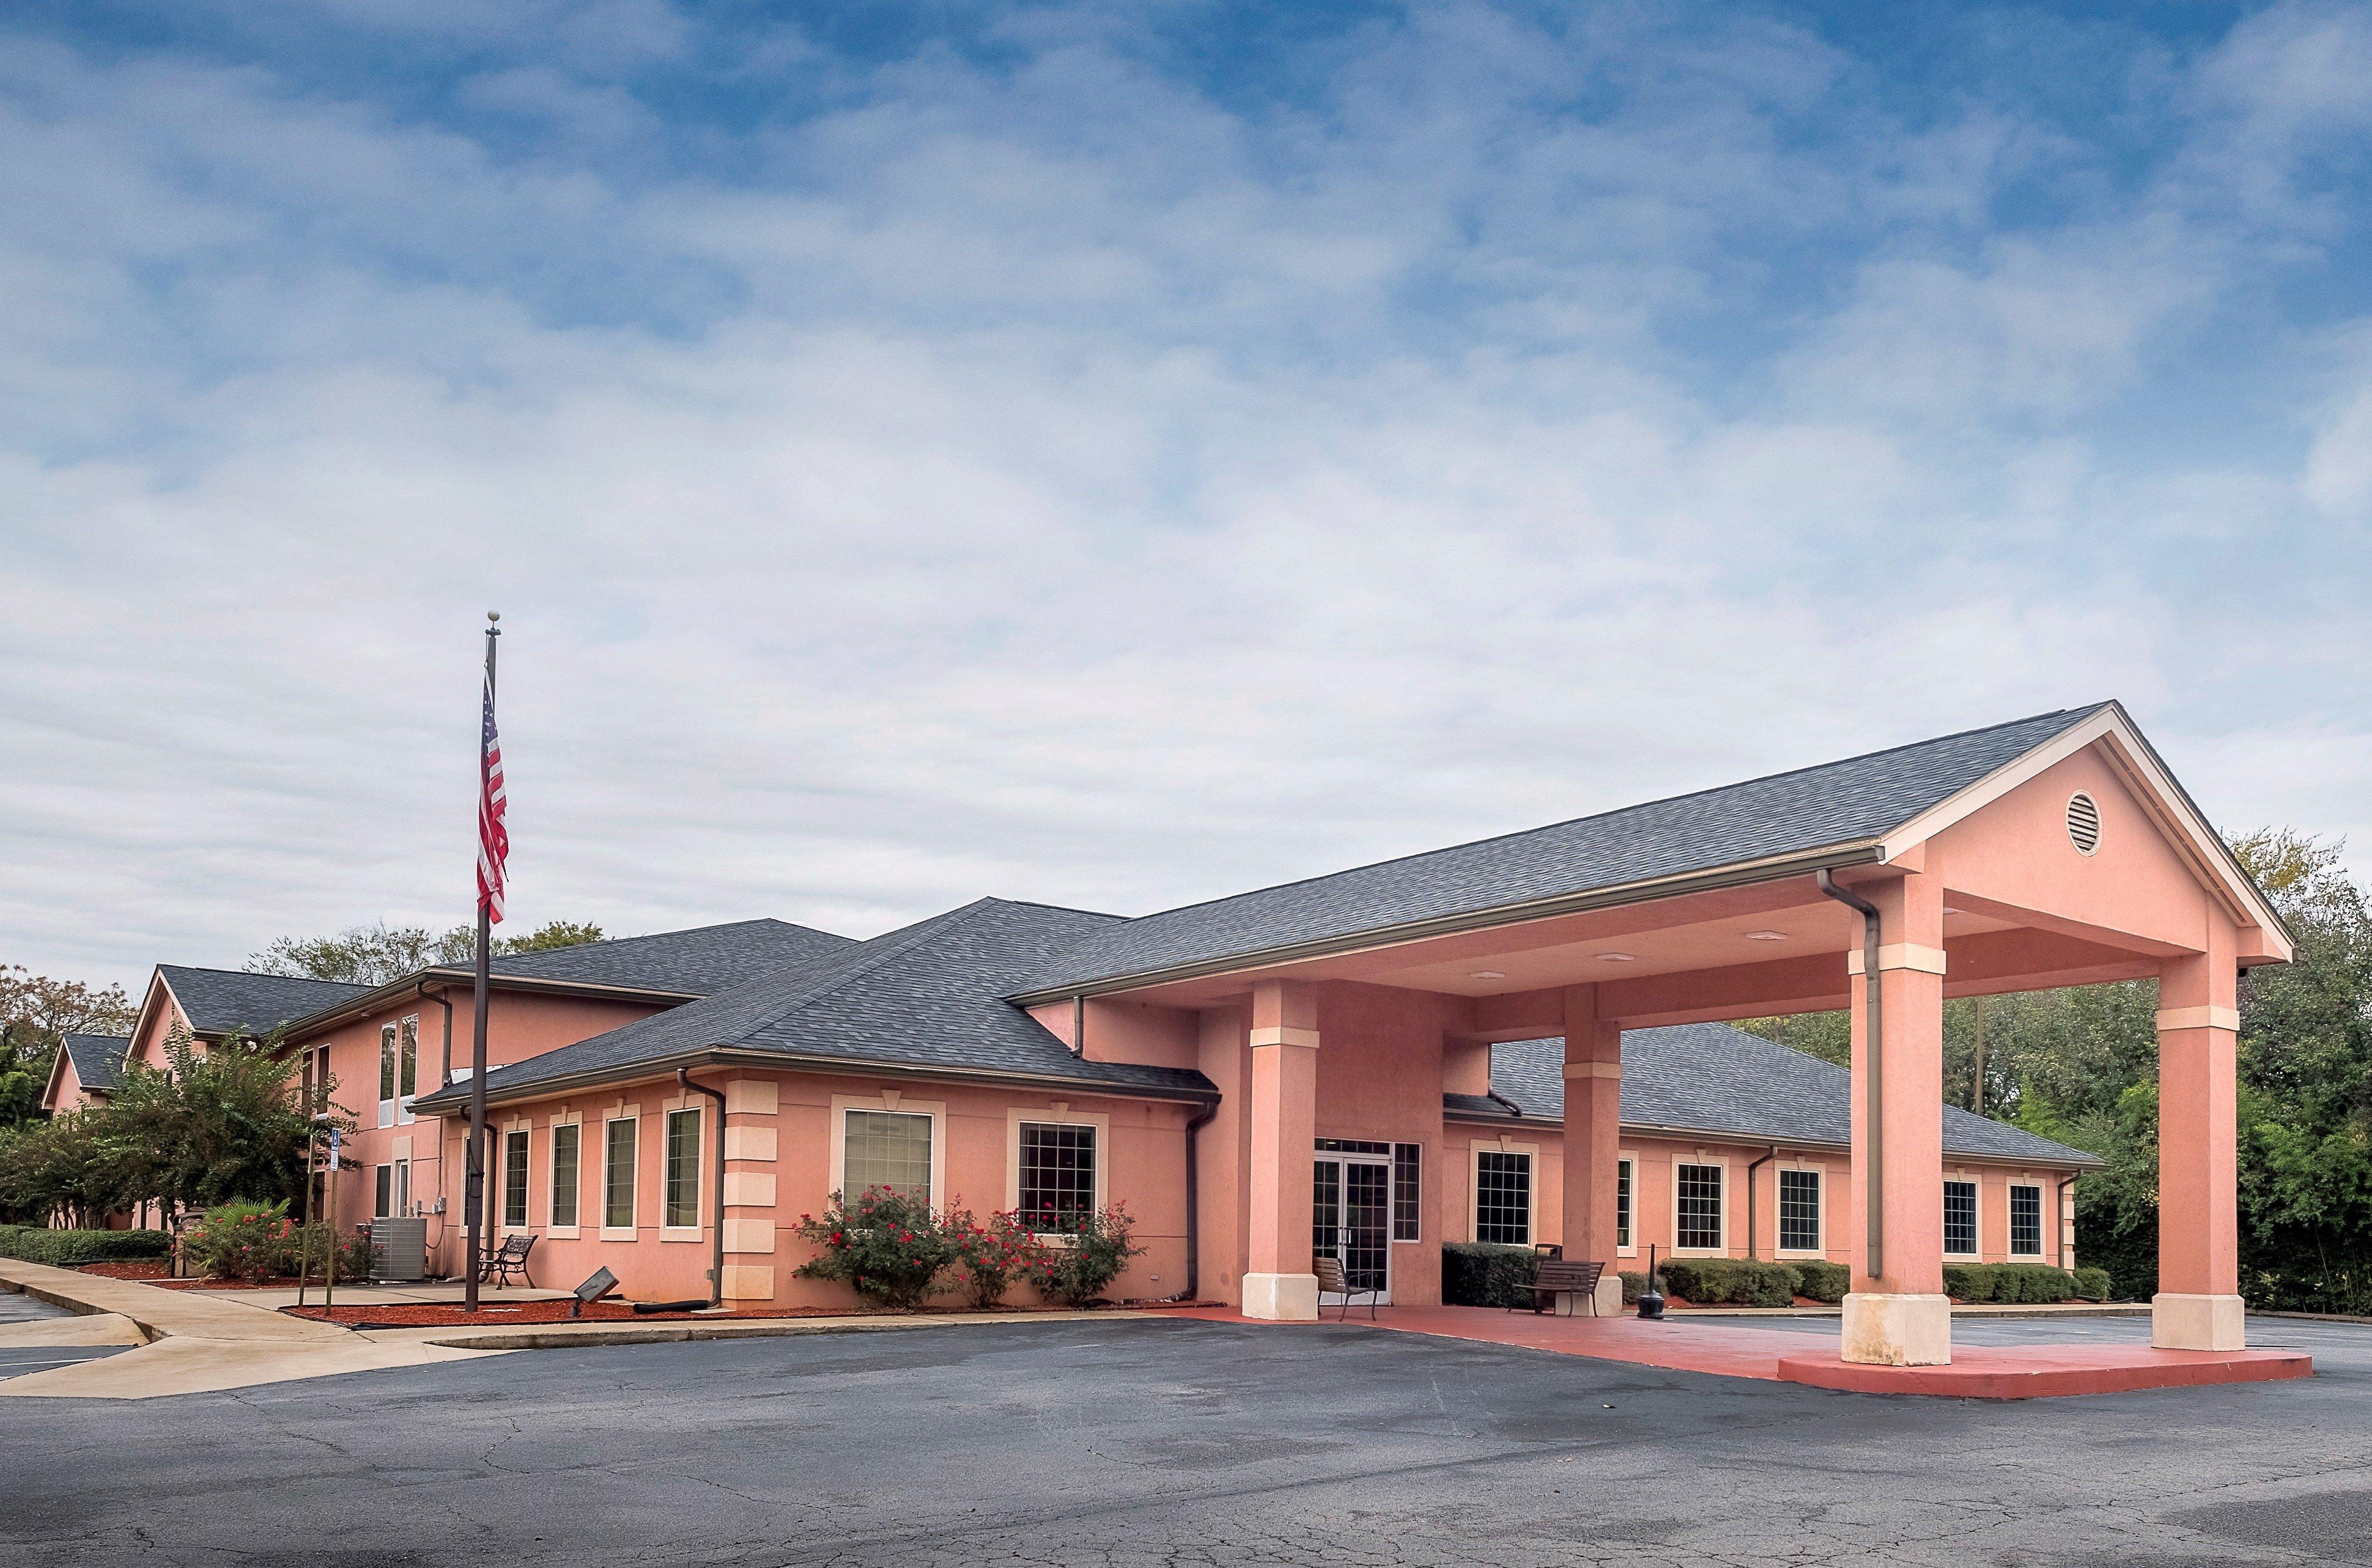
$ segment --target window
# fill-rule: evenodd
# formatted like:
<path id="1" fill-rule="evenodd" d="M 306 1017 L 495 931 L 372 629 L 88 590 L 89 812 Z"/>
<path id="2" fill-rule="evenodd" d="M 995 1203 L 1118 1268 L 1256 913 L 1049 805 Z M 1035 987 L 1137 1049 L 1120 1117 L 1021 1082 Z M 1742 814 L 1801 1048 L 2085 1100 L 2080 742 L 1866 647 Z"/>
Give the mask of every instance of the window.
<path id="1" fill-rule="evenodd" d="M 378 1124 L 383 1127 L 394 1124 L 397 1095 L 398 1066 L 397 1028 L 391 1023 L 382 1028 L 379 1058 L 379 1083 L 378 1099 Z"/>
<path id="2" fill-rule="evenodd" d="M 1723 1215 L 1724 1167 L 1718 1165 L 1682 1163 L 1675 1167 L 1676 1219 L 1675 1249 L 1718 1250 L 1726 1247 Z"/>
<path id="3" fill-rule="evenodd" d="M 409 1161 L 398 1161 L 378 1166 L 375 1172 L 375 1196 L 374 1217 L 385 1218 L 403 1215 L 409 1212 Z"/>
<path id="4" fill-rule="evenodd" d="M 578 1221 L 578 1175 L 581 1127 L 576 1123 L 554 1126 L 552 1131 L 552 1174 L 551 1225 L 557 1228 L 574 1228 Z"/>
<path id="5" fill-rule="evenodd" d="M 1782 1168 L 1778 1174 L 1778 1248 L 1784 1251 L 1816 1252 L 1822 1249 L 1821 1197 L 1821 1173 L 1817 1170 Z"/>
<path id="6" fill-rule="evenodd" d="M 401 1019 L 399 1028 L 396 1122 L 410 1123 L 415 1120 L 411 1102 L 417 1091 L 417 1051 L 418 1017 L 413 1016 Z"/>
<path id="7" fill-rule="evenodd" d="M 1476 1153 L 1474 1238 L 1477 1242 L 1525 1246 L 1530 1245 L 1532 1156 L 1528 1153 L 1484 1148 Z"/>
<path id="8" fill-rule="evenodd" d="M 1315 1150 L 1323 1153 L 1339 1153 L 1382 1156 L 1390 1154 L 1393 1146 L 1386 1142 L 1329 1138 L 1315 1139 Z"/>
<path id="9" fill-rule="evenodd" d="M 1094 1209 L 1096 1202 L 1097 1129 L 1093 1125 L 1060 1124 L 1023 1121 L 1018 1128 L 1018 1180 L 1017 1207 L 1032 1225 L 1047 1229 L 1060 1228 Z"/>
<path id="10" fill-rule="evenodd" d="M 528 1224 L 528 1203 L 529 1132 L 523 1129 L 506 1131 L 504 1138 L 502 1224 L 506 1227 L 524 1228 Z"/>
<path id="11" fill-rule="evenodd" d="M 1616 1243 L 1619 1251 L 1633 1249 L 1634 1161 L 1628 1157 L 1617 1160 L 1616 1203 Z"/>
<path id="12" fill-rule="evenodd" d="M 1978 1188 L 1974 1181 L 1948 1180 L 1944 1183 L 1944 1225 L 1943 1250 L 1948 1255 L 1975 1255 L 1978 1250 Z"/>
<path id="13" fill-rule="evenodd" d="M 630 1117 L 607 1122 L 603 1226 L 611 1229 L 631 1229 L 634 1226 L 637 1122 Z"/>
<path id="14" fill-rule="evenodd" d="M 2038 1185 L 2013 1184 L 2008 1188 L 2009 1209 L 2009 1249 L 2013 1256 L 2040 1257 L 2042 1252 L 2042 1189 Z"/>
<path id="15" fill-rule="evenodd" d="M 868 1189 L 878 1187 L 931 1202 L 932 1117 L 923 1113 L 850 1109 L 845 1111 L 843 1165 L 844 1197 L 853 1200 Z"/>
<path id="16" fill-rule="evenodd" d="M 701 1110 L 695 1107 L 669 1111 L 666 1121 L 663 1225 L 678 1228 L 696 1228 L 699 1225 L 701 1129 Z"/>
<path id="17" fill-rule="evenodd" d="M 1393 1242 L 1416 1242 L 1421 1240 L 1421 1145 L 1414 1144 L 1393 1144 L 1392 1238 Z"/>

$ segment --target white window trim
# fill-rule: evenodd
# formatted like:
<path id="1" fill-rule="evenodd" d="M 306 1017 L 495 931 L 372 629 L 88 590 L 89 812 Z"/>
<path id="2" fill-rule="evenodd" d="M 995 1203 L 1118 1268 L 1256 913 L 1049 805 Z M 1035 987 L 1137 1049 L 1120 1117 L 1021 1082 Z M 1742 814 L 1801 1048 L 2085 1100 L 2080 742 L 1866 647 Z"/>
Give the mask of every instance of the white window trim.
<path id="1" fill-rule="evenodd" d="M 553 1203 L 558 1189 L 552 1162 L 556 1152 L 556 1138 L 548 1133 L 545 1153 L 547 1181 L 545 1233 L 550 1239 L 576 1239 L 579 1235 L 584 1207 L 583 1191 L 586 1161 L 586 1147 L 581 1113 L 560 1113 L 549 1119 L 548 1127 L 554 1130 L 565 1126 L 577 1126 L 576 1211 L 578 1225 L 561 1225 L 553 1221 Z"/>
<path id="2" fill-rule="evenodd" d="M 1773 1235 L 1774 1257 L 1815 1259 L 1825 1258 L 1827 1250 L 1827 1223 L 1831 1205 L 1826 1166 L 1820 1162 L 1799 1159 L 1776 1163 L 1773 1181 Z M 1818 1244 L 1811 1249 L 1791 1249 L 1781 1245 L 1784 1230 L 1781 1214 L 1781 1186 L 1778 1172 L 1811 1172 L 1820 1178 L 1817 1230 Z"/>
<path id="3" fill-rule="evenodd" d="M 503 1123 L 497 1133 L 500 1157 L 497 1162 L 500 1183 L 496 1191 L 496 1229 L 505 1234 L 534 1232 L 533 1181 L 534 1155 L 533 1124 L 529 1120 L 513 1119 Z M 522 1224 L 515 1225 L 508 1222 L 507 1186 L 511 1167 L 507 1142 L 513 1133 L 524 1133 L 527 1138 L 527 1154 L 522 1163 L 526 1168 L 527 1185 L 523 1211 L 526 1217 Z"/>
<path id="4" fill-rule="evenodd" d="M 1023 1124 L 1086 1126 L 1095 1129 L 1095 1156 L 1093 1168 L 1093 1206 L 1099 1211 L 1107 1205 L 1107 1184 L 1111 1136 L 1109 1114 L 1074 1112 L 1064 1102 L 1057 1102 L 1044 1109 L 1007 1109 L 1006 1210 L 1017 1210 L 1020 1203 L 1020 1140 Z M 935 1190 L 938 1155 L 937 1134 L 934 1128 Z M 836 1115 L 836 1124 L 844 1129 L 844 1119 Z"/>
<path id="5" fill-rule="evenodd" d="M 2006 1234 L 2006 1257 L 2013 1260 L 2024 1259 L 2040 1262 L 2049 1257 L 2047 1214 L 2048 1186 L 2041 1182 L 2011 1179 L 2006 1182 L 2005 1207 Z M 2037 1195 L 2037 1244 L 2034 1252 L 2024 1253 L 2017 1250 L 2015 1228 L 2015 1193 L 2021 1189 L 2032 1190 Z"/>
<path id="6" fill-rule="evenodd" d="M 1504 1137 L 1497 1140 L 1474 1140 L 1470 1145 L 1468 1202 L 1466 1206 L 1470 1239 L 1479 1245 L 1480 1161 L 1484 1153 L 1526 1155 L 1529 1159 L 1527 1214 L 1527 1245 L 1536 1244 L 1540 1238 L 1538 1210 L 1543 1167 L 1538 1144 L 1517 1142 Z"/>
<path id="7" fill-rule="evenodd" d="M 397 1098 L 395 1104 L 395 1122 L 399 1125 L 412 1125 L 417 1119 L 413 1104 L 419 1092 L 419 1016 L 415 1014 L 397 1020 Z M 408 1096 L 402 1092 L 402 1046 L 406 1025 L 410 1029 L 413 1051 L 413 1090 Z"/>
<path id="8" fill-rule="evenodd" d="M 899 1092 L 869 1097 L 836 1095 L 831 1100 L 829 1184 L 826 1191 L 847 1195 L 845 1174 L 846 1113 L 850 1110 L 885 1111 L 928 1116 L 932 1121 L 930 1191 L 928 1203 L 936 1210 L 949 1202 L 945 1179 L 947 1110 L 945 1102 L 911 1100 Z"/>
<path id="9" fill-rule="evenodd" d="M 1729 1202 L 1733 1189 L 1731 1163 L 1727 1156 L 1710 1156 L 1689 1154 L 1674 1154 L 1671 1158 L 1669 1175 L 1670 1256 L 1721 1257 L 1728 1255 L 1735 1206 Z M 1713 1167 L 1721 1171 L 1721 1192 L 1718 1225 L 1719 1244 L 1711 1248 L 1681 1247 L 1680 1240 L 1681 1231 L 1679 1214 L 1680 1197 L 1679 1168 L 1683 1165 Z"/>
<path id="10" fill-rule="evenodd" d="M 1630 1188 L 1630 1239 L 1628 1243 L 1616 1248 L 1617 1257 L 1634 1257 L 1637 1255 L 1641 1215 L 1640 1206 L 1641 1186 L 1639 1177 L 1641 1164 L 1634 1151 L 1618 1150 L 1617 1167 L 1626 1163 L 1631 1167 Z"/>
<path id="11" fill-rule="evenodd" d="M 663 1242 L 697 1242 L 704 1237 L 704 1226 L 698 1216 L 707 1214 L 708 1190 L 708 1129 L 703 1105 L 673 1101 L 661 1112 L 662 1132 L 658 1166 L 659 1179 L 660 1238 Z M 694 1117 L 699 1137 L 694 1173 L 695 1193 L 693 1202 L 694 1223 L 688 1227 L 667 1223 L 667 1191 L 668 1141 L 673 1117 L 688 1113 Z"/>
<path id="12" fill-rule="evenodd" d="M 410 1208 L 410 1158 L 406 1156 L 390 1158 L 373 1167 L 373 1217 L 407 1217 Z M 378 1212 L 378 1173 L 382 1170 L 390 1172 L 390 1210 L 384 1214 Z"/>
<path id="13" fill-rule="evenodd" d="M 633 1241 L 637 1238 L 640 1203 L 645 1192 L 638 1177 L 645 1148 L 638 1124 L 634 1135 L 634 1177 L 631 1204 L 637 1225 L 621 1227 L 609 1225 L 609 1178 L 611 1155 L 610 1127 L 620 1121 L 640 1122 L 640 1107 L 607 1113 L 602 1117 L 599 1188 L 599 1237 L 603 1241 Z"/>
<path id="14" fill-rule="evenodd" d="M 1973 1188 L 1975 1214 L 1973 1229 L 1976 1247 L 1968 1251 L 1952 1251 L 1948 1245 L 1948 1227 L 1942 1225 L 1943 1215 L 1939 1211 L 1939 1229 L 1944 1245 L 1943 1257 L 1950 1260 L 1981 1260 L 1982 1256 L 1982 1204 L 1983 1182 L 1982 1178 L 1963 1172 L 1948 1172 L 1944 1179 L 1946 1185 L 1964 1184 Z"/>

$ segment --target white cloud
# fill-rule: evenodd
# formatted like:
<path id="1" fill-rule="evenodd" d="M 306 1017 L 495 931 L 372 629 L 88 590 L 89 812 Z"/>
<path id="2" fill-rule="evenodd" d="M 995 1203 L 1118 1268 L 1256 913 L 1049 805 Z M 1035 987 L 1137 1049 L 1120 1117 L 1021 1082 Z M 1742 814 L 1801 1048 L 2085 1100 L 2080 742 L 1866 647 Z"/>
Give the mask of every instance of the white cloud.
<path id="1" fill-rule="evenodd" d="M 2311 460 L 2135 461 L 2111 421 L 2273 247 L 2296 266 L 2299 242 L 2195 200 L 2200 160 L 2112 210 L 1985 233 L 1999 185 L 2088 157 L 2071 133 L 1979 102 L 1937 129 L 1899 128 L 1832 49 L 1775 27 L 1708 41 L 1610 10 L 1553 30 L 1449 6 L 1341 45 L 1321 102 L 1228 104 L 1131 53 L 1124 22 L 1012 30 L 1014 59 L 842 63 L 830 107 L 758 116 L 671 173 L 623 62 L 708 47 L 654 21 L 599 62 L 474 14 L 456 120 L 306 87 L 267 64 L 99 60 L 29 44 L 0 77 L 0 192 L 42 220 L 0 232 L 15 448 L 0 449 L 2 957 L 104 979 L 163 959 L 233 963 L 274 935 L 375 918 L 454 921 L 467 908 L 479 612 L 501 607 L 520 918 L 594 917 L 621 931 L 768 912 L 866 933 L 986 891 L 1137 911 L 2108 694 L 2125 695 L 2220 816 L 2357 832 L 2367 715 L 2331 685 L 2278 679 L 2302 644 L 2328 672 L 2362 664 L 2330 614 L 2234 598 L 2199 552 L 2242 550 L 2299 569 L 2355 486 L 2348 406 L 2295 387 L 2285 412 L 2324 432 Z M 2235 736 L 2313 737 L 2314 789 L 2260 777 Z"/>

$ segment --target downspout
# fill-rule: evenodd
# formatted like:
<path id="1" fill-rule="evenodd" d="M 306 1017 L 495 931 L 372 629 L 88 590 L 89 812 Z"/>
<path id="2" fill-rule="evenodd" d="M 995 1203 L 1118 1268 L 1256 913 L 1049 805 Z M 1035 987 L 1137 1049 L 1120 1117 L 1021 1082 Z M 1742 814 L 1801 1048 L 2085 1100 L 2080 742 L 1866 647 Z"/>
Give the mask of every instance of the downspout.
<path id="1" fill-rule="evenodd" d="M 1779 1148 L 1774 1144 L 1768 1152 L 1747 1167 L 1747 1239 L 1748 1256 L 1750 1260 L 1758 1259 L 1757 1234 L 1758 1205 L 1756 1200 L 1756 1190 L 1755 1173 L 1763 1166 L 1776 1159 Z"/>
<path id="2" fill-rule="evenodd" d="M 1183 1301 L 1199 1300 L 1199 1186 L 1198 1132 L 1215 1118 L 1220 1106 L 1216 1100 L 1208 1103 L 1184 1124 L 1185 1222 L 1186 1266 Z"/>
<path id="3" fill-rule="evenodd" d="M 416 987 L 420 998 L 437 1000 L 443 1011 L 440 1089 L 449 1086 L 452 1062 L 452 1006 L 448 991 L 441 987 L 432 996 L 424 981 Z"/>
<path id="4" fill-rule="evenodd" d="M 1865 1175 L 1866 1276 L 1874 1282 L 1884 1276 L 1883 1231 L 1883 1024 L 1879 912 L 1874 904 L 1836 882 L 1828 869 L 1815 873 L 1820 892 L 1861 912 L 1864 924 L 1865 1037 L 1867 1049 L 1865 1074 L 1866 1135 L 1864 1142 L 1867 1168 Z"/>
<path id="5" fill-rule="evenodd" d="M 716 1129 L 712 1163 L 712 1258 L 710 1307 L 722 1307 L 724 1301 L 723 1292 L 725 1201 L 725 1122 L 727 1098 L 723 1091 L 692 1081 L 687 1067 L 676 1070 L 680 1086 L 688 1093 L 698 1093 L 714 1100 L 716 1109 Z"/>
<path id="6" fill-rule="evenodd" d="M 1494 1090 L 1486 1089 L 1485 1094 L 1486 1098 L 1506 1109 L 1511 1116 L 1520 1119 L 1525 1115 L 1517 1103 Z"/>
<path id="7" fill-rule="evenodd" d="M 1083 992 L 1074 994 L 1074 1013 L 1071 1051 L 1075 1058 L 1085 1060 L 1085 996 Z"/>

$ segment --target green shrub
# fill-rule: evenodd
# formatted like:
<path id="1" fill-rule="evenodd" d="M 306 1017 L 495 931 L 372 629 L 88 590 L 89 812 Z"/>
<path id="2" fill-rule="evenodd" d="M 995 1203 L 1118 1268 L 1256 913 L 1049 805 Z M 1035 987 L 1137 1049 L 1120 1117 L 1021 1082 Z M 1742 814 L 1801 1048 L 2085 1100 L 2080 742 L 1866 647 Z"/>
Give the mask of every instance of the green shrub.
<path id="1" fill-rule="evenodd" d="M 1647 1277 L 1645 1272 L 1622 1272 L 1617 1274 L 1622 1285 L 1623 1306 L 1634 1306 L 1645 1292 Z"/>
<path id="2" fill-rule="evenodd" d="M 846 1283 L 860 1295 L 892 1307 L 913 1308 L 928 1297 L 957 1257 L 952 1233 L 924 1201 L 878 1186 L 867 1190 L 854 1202 L 845 1202 L 840 1193 L 831 1193 L 831 1206 L 822 1216 L 802 1215 L 795 1231 L 821 1251 L 796 1270 L 798 1276 Z"/>
<path id="3" fill-rule="evenodd" d="M 183 1236 L 183 1261 L 192 1272 L 217 1279 L 251 1283 L 296 1277 L 301 1272 L 315 1278 L 324 1277 L 331 1249 L 335 1247 L 339 1279 L 366 1279 L 375 1265 L 376 1252 L 366 1234 L 341 1234 L 325 1222 L 304 1226 L 286 1218 L 285 1202 L 268 1204 L 235 1201 L 208 1210 Z"/>
<path id="4" fill-rule="evenodd" d="M 1015 1212 L 994 1213 L 984 1225 L 967 1210 L 949 1210 L 945 1221 L 952 1235 L 955 1262 L 963 1272 L 965 1295 L 971 1307 L 985 1310 L 998 1306 L 1015 1278 L 1042 1276 L 1047 1249 Z"/>
<path id="5" fill-rule="evenodd" d="M 14 1258 L 18 1256 L 15 1244 L 16 1237 L 31 1227 L 19 1224 L 0 1224 L 0 1257 Z"/>
<path id="6" fill-rule="evenodd" d="M 172 1238 L 165 1232 L 154 1230 L 79 1230 L 19 1227 L 7 1243 L 14 1256 L 25 1261 L 58 1267 L 73 1267 L 91 1262 L 151 1260 L 169 1256 Z"/>
<path id="7" fill-rule="evenodd" d="M 2066 1271 L 2041 1264 L 1947 1264 L 1943 1271 L 1946 1293 L 1959 1301 L 1971 1304 L 2053 1304 L 2077 1296 L 2076 1280 Z"/>
<path id="8" fill-rule="evenodd" d="M 1829 1305 L 1840 1304 L 1848 1291 L 1850 1283 L 1850 1270 L 1846 1265 L 1823 1260 L 1800 1260 L 1793 1264 L 1800 1278 L 1798 1293 L 1808 1299 Z"/>
<path id="9" fill-rule="evenodd" d="M 1034 1281 L 1047 1297 L 1077 1308 L 1098 1299 L 1131 1260 L 1147 1250 L 1133 1243 L 1133 1222 L 1122 1204 L 1055 1219 L 1052 1233 L 1062 1239 L 1041 1249 L 1042 1262 Z"/>
<path id="10" fill-rule="evenodd" d="M 1447 1243 L 1443 1249 L 1443 1300 L 1449 1305 L 1509 1307 L 1532 1306 L 1530 1287 L 1537 1272 L 1539 1257 L 1531 1249 L 1494 1244 Z"/>
<path id="11" fill-rule="evenodd" d="M 1801 1277 L 1794 1266 L 1763 1260 L 1717 1258 L 1699 1259 L 1674 1259 L 1662 1264 L 1660 1272 L 1670 1291 L 1693 1305 L 1731 1305 L 1782 1307 L 1790 1306 Z"/>
<path id="12" fill-rule="evenodd" d="M 2081 1299 L 2104 1303 L 2110 1299 L 2111 1282 L 2109 1271 L 2095 1267 L 2082 1267 L 2072 1272 L 2075 1296 Z"/>

